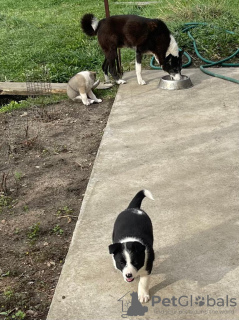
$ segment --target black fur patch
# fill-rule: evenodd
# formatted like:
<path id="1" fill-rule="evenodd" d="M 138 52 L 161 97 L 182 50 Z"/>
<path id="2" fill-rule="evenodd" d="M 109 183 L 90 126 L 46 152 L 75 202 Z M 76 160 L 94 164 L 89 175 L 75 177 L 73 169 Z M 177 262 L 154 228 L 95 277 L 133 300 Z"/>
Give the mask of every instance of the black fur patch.
<path id="1" fill-rule="evenodd" d="M 85 14 L 81 20 L 81 25 L 82 29 L 86 35 L 87 34 L 89 36 L 94 36 L 98 32 L 93 29 L 91 24 L 93 19 L 94 19 L 94 15 L 92 14 L 86 14 L 86 16 Z"/>

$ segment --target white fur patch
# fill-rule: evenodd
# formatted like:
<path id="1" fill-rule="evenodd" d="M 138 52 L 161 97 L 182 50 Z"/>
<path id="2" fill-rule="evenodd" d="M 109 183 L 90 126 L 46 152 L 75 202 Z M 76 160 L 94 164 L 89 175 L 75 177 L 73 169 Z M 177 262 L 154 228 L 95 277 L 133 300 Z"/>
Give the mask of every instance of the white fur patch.
<path id="1" fill-rule="evenodd" d="M 115 260 L 113 255 L 112 254 L 113 264 L 115 269 L 118 270 L 118 268 L 117 268 Z"/>
<path id="2" fill-rule="evenodd" d="M 126 265 L 122 271 L 123 276 L 125 280 L 126 281 L 127 281 L 126 278 L 127 278 L 126 275 L 128 274 L 132 274 L 132 278 L 136 278 L 135 277 L 137 273 L 137 270 L 135 268 L 132 264 L 131 261 L 131 257 L 129 252 L 125 249 L 124 248 L 123 254 L 125 258 L 126 262 Z"/>
<path id="3" fill-rule="evenodd" d="M 130 209 L 133 211 L 131 212 L 141 215 L 145 213 L 142 211 L 142 210 L 134 208 Z"/>
<path id="4" fill-rule="evenodd" d="M 154 57 L 157 63 L 160 64 L 158 59 L 156 55 L 154 55 Z"/>
<path id="5" fill-rule="evenodd" d="M 144 245 L 142 241 L 140 239 L 133 237 L 125 237 L 127 238 L 122 238 L 124 239 L 120 240 L 120 243 L 133 242 L 139 242 Z"/>
<path id="6" fill-rule="evenodd" d="M 138 287 L 138 296 L 139 300 L 141 303 L 145 303 L 149 301 L 150 298 L 149 293 L 149 281 L 150 277 L 147 275 L 145 276 L 141 276 L 140 279 Z"/>
<path id="7" fill-rule="evenodd" d="M 117 82 L 115 83 L 120 84 L 125 84 L 127 82 L 125 80 L 121 79 L 115 81 Z"/>
<path id="8" fill-rule="evenodd" d="M 154 200 L 152 193 L 150 191 L 145 189 L 144 191 L 144 195 L 148 198 L 152 200 Z"/>
<path id="9" fill-rule="evenodd" d="M 106 74 L 104 74 L 105 80 L 106 83 L 110 82 L 110 79 L 108 75 Z"/>
<path id="10" fill-rule="evenodd" d="M 179 74 L 175 74 L 173 77 L 173 79 L 178 81 L 179 80 L 181 79 L 181 75 L 178 73 Z"/>
<path id="11" fill-rule="evenodd" d="M 141 64 L 136 61 L 135 63 L 136 73 L 138 84 L 143 85 L 147 84 L 146 83 L 142 78 L 141 73 Z"/>
<path id="12" fill-rule="evenodd" d="M 171 34 L 170 37 L 170 43 L 168 49 L 166 53 L 166 57 L 170 54 L 174 55 L 172 56 L 177 56 L 178 58 L 179 54 L 179 51 L 178 46 L 175 39 Z"/>
<path id="13" fill-rule="evenodd" d="M 99 21 L 98 20 L 95 16 L 92 20 L 92 21 L 91 25 L 94 30 L 96 30 L 98 26 Z"/>

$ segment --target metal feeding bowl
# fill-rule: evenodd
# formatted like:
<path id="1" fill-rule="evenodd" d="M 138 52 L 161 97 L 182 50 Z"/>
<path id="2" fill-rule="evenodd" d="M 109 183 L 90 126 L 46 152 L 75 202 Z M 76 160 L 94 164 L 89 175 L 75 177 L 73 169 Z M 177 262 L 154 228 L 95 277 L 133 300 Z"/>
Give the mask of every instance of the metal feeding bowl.
<path id="1" fill-rule="evenodd" d="M 166 75 L 166 76 L 161 77 L 160 81 L 159 86 L 161 89 L 172 90 L 177 90 L 186 89 L 192 87 L 193 85 L 190 79 L 190 78 L 185 75 L 181 75 L 182 78 L 179 80 L 173 80 L 170 75 Z"/>

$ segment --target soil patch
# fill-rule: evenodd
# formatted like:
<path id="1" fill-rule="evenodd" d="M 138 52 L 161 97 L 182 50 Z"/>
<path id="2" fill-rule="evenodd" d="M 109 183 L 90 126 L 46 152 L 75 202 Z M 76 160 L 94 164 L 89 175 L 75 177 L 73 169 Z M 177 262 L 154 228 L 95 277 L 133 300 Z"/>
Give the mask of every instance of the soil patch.
<path id="1" fill-rule="evenodd" d="M 94 161 L 114 99 L 106 99 L 100 104 L 95 104 L 88 107 L 81 104 L 68 101 L 45 107 L 33 107 L 27 110 L 16 111 L 8 114 L 0 114 L 0 153 L 0 242 L 1 246 L 0 255 L 0 315 L 0 319 L 46 319 L 47 314 L 72 236 Z"/>

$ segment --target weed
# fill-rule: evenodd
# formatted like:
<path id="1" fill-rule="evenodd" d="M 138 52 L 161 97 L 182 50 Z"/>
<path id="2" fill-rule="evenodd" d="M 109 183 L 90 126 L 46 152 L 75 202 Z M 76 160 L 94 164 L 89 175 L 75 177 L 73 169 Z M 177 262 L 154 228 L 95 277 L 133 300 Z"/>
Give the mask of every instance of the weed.
<path id="1" fill-rule="evenodd" d="M 29 239 L 33 242 L 39 237 L 40 229 L 40 223 L 37 223 L 33 225 L 28 229 L 30 230 L 27 235 L 28 236 L 28 240 Z"/>
<path id="2" fill-rule="evenodd" d="M 0 213 L 2 213 L 3 209 L 6 208 L 12 208 L 12 203 L 13 201 L 11 197 L 7 196 L 3 193 L 0 193 Z"/>
<path id="3" fill-rule="evenodd" d="M 52 230 L 54 234 L 58 235 L 62 235 L 64 231 L 63 232 L 63 228 L 62 230 L 59 225 L 56 225 Z"/>
<path id="4" fill-rule="evenodd" d="M 20 232 L 19 228 L 15 228 L 14 233 L 14 234 L 18 234 Z"/>
<path id="5" fill-rule="evenodd" d="M 12 319 L 18 320 L 22 320 L 25 319 L 26 315 L 23 311 L 19 310 L 13 315 L 12 314 Z"/>
<path id="6" fill-rule="evenodd" d="M 42 151 L 42 155 L 47 155 L 49 152 L 49 150 L 47 149 L 43 149 Z"/>
<path id="7" fill-rule="evenodd" d="M 3 318 L 7 320 L 8 319 L 21 320 L 25 319 L 26 315 L 23 311 L 19 310 L 17 312 L 13 313 L 14 309 L 13 311 L 8 311 L 0 312 L 0 316 L 5 316 L 8 318 Z"/>
<path id="8" fill-rule="evenodd" d="M 14 177 L 16 181 L 20 181 L 22 179 L 23 175 L 21 172 L 17 172 L 17 170 L 14 174 Z"/>
<path id="9" fill-rule="evenodd" d="M 65 206 L 62 208 L 58 209 L 57 214 L 58 215 L 60 216 L 61 215 L 67 216 L 72 214 L 73 212 L 73 210 L 69 208 L 67 207 L 69 206 Z"/>
<path id="10" fill-rule="evenodd" d="M 9 300 L 14 294 L 14 292 L 12 288 L 9 287 L 5 289 L 3 294 L 4 294 L 5 299 Z"/>
<path id="11" fill-rule="evenodd" d="M 10 275 L 10 271 L 8 271 L 5 273 L 0 275 L 2 277 L 6 277 Z"/>
<path id="12" fill-rule="evenodd" d="M 65 218 L 69 221 L 68 222 L 69 224 L 72 220 L 72 218 L 77 218 L 77 216 L 73 215 L 72 216 L 73 210 L 69 208 L 67 207 L 69 206 L 65 206 L 65 207 L 58 209 L 56 216 L 58 216 L 58 219 Z"/>

